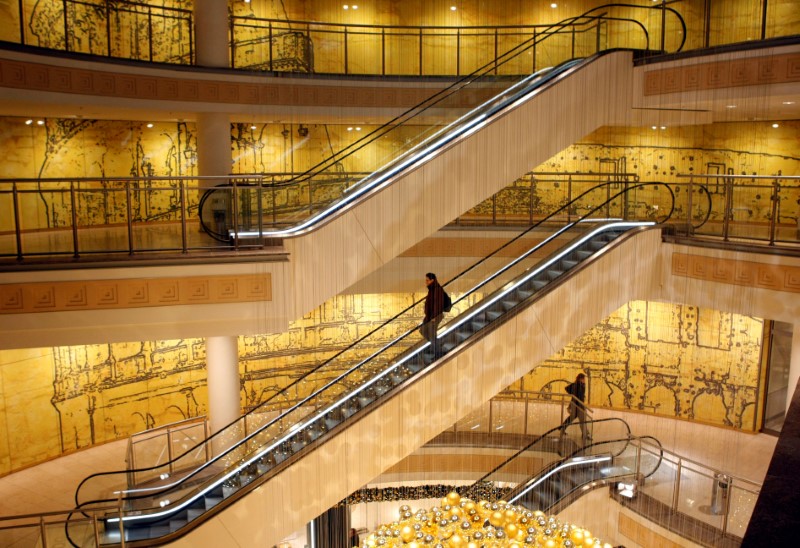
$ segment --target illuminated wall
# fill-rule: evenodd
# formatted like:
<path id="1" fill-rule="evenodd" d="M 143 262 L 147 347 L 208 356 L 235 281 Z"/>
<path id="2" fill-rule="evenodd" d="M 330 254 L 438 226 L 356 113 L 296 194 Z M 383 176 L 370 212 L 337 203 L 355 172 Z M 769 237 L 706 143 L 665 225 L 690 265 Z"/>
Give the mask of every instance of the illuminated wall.
<path id="1" fill-rule="evenodd" d="M 764 320 L 692 306 L 636 301 L 623 306 L 583 336 L 538 366 L 511 389 L 563 392 L 566 383 L 573 381 L 578 372 L 586 372 L 588 379 L 588 401 L 591 407 L 616 408 L 698 421 L 750 431 L 758 431 L 757 414 L 764 394 L 760 381 L 764 328 Z"/>
<path id="2" fill-rule="evenodd" d="M 609 3 L 601 0 L 557 5 L 538 0 L 460 0 L 453 11 L 449 2 L 383 0 L 361 3 L 357 9 L 343 9 L 345 3 L 334 0 L 297 0 L 290 2 L 257 0 L 228 2 L 230 13 L 238 18 L 234 27 L 234 67 L 328 73 L 375 74 L 467 74 L 532 36 L 530 27 L 521 32 L 506 28 L 497 34 L 484 28 L 535 24 L 540 37 L 546 26 Z M 194 1 L 174 0 L 120 4 L 99 0 L 16 0 L 0 3 L 0 40 L 68 51 L 150 61 L 183 64 L 192 64 Z M 681 13 L 686 22 L 686 50 L 702 47 L 716 45 L 761 39 L 763 2 L 767 5 L 764 34 L 766 38 L 797 34 L 800 27 L 793 0 L 686 0 L 669 5 Z M 651 50 L 661 48 L 662 12 L 621 5 L 596 11 L 614 17 L 599 28 L 592 25 L 548 38 L 545 46 L 537 50 L 536 59 L 526 53 L 523 58 L 500 69 L 509 73 L 521 74 L 595 51 L 596 47 L 647 47 L 645 35 L 633 20 L 642 21 L 648 30 Z M 675 51 L 684 35 L 675 18 L 667 14 L 664 50 Z M 416 31 L 397 28 L 382 32 L 380 25 L 440 27 L 420 38 Z M 281 23 L 288 20 L 332 23 L 326 26 Z M 457 27 L 471 27 L 457 34 L 448 30 Z M 651 2 L 641 2 L 641 6 L 652 7 Z"/>
<path id="3" fill-rule="evenodd" d="M 542 364 L 531 364 L 533 371 L 511 388 L 561 391 L 579 370 L 588 373 L 590 405 L 646 412 L 750 430 L 754 428 L 754 410 L 761 404 L 759 383 L 763 320 L 682 305 L 634 302 L 620 309 L 584 336 Z M 74 450 L 125 437 L 139 431 L 207 413 L 205 345 L 201 338 L 172 341 L 153 341 L 0 351 L 0 419 L 6 427 L 0 431 L 0 475 Z M 265 401 L 318 364 L 366 334 L 423 295 L 419 294 L 351 295 L 336 297 L 291 325 L 286 333 L 239 337 L 241 404 L 247 409 Z M 342 369 L 406 330 L 417 326 L 421 318 L 413 317 L 392 331 L 370 339 L 367 350 L 336 364 Z M 309 382 L 300 383 L 280 400 L 282 405 L 296 401 L 338 373 L 335 368 Z"/>
<path id="4" fill-rule="evenodd" d="M 0 178 L 96 177 L 110 180 L 79 185 L 77 214 L 79 226 L 125 223 L 126 205 L 124 184 L 113 181 L 113 177 L 188 176 L 196 175 L 196 137 L 194 124 L 133 122 L 66 119 L 31 120 L 9 117 L 0 119 L 0 150 L 8 151 L 0 165 Z M 800 121 L 782 121 L 776 129 L 769 122 L 728 123 L 660 129 L 603 127 L 531 170 L 551 172 L 609 172 L 615 170 L 638 174 L 642 181 L 687 182 L 675 175 L 715 173 L 800 175 L 800 159 L 796 147 Z M 232 174 L 273 173 L 279 175 L 304 171 L 351 144 L 373 128 L 311 124 L 303 135 L 298 124 L 232 124 L 231 142 Z M 368 152 L 344 159 L 323 184 L 316 178 L 313 191 L 304 183 L 275 195 L 276 206 L 303 205 L 311 195 L 316 202 L 334 199 L 363 172 L 371 172 L 403 145 L 423 134 L 425 127 L 411 126 L 397 132 L 396 141 L 386 141 Z M 70 226 L 72 213 L 68 193 L 44 192 L 27 193 L 20 197 L 24 230 Z M 154 191 L 134 185 L 132 209 L 135 221 L 179 219 L 179 191 L 175 181 L 156 182 Z M 762 190 L 737 190 L 736 221 L 766 222 L 772 214 L 770 195 Z M 777 213 L 780 222 L 795 223 L 800 216 L 797 196 L 784 193 Z M 10 194 L 0 195 L 0 231 L 13 231 L 13 210 Z M 544 207 L 562 198 L 549 194 L 550 186 L 534 192 L 536 201 Z M 721 220 L 724 203 L 722 192 L 713 194 L 712 221 Z M 55 188 L 66 191 L 66 184 L 28 182 L 19 186 L 28 190 Z M 198 191 L 188 193 L 187 203 L 189 219 L 197 216 Z M 501 205 L 501 212 L 513 213 L 522 205 L 511 198 Z M 474 213 L 492 209 L 488 203 L 474 207 Z M 524 179 L 517 186 L 530 186 L 530 179 Z M 9 183 L 0 183 L 0 189 L 9 190 Z"/>

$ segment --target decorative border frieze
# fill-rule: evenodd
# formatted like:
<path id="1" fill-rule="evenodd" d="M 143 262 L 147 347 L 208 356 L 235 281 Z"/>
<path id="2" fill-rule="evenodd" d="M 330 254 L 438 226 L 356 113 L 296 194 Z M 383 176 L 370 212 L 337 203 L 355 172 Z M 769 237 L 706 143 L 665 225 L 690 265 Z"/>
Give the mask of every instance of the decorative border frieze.
<path id="1" fill-rule="evenodd" d="M 271 274 L 267 273 L 258 275 L 102 280 L 0 284 L 0 314 L 8 314 L 119 309 L 184 305 L 234 303 L 272 300 Z"/>
<path id="2" fill-rule="evenodd" d="M 800 267 L 735 260 L 680 253 L 672 253 L 672 275 L 686 277 L 721 283 L 795 293 L 800 293 Z"/>
<path id="3" fill-rule="evenodd" d="M 644 77 L 644 95 L 648 96 L 673 93 L 735 87 L 798 82 L 800 78 L 800 53 L 720 61 L 646 71 Z"/>

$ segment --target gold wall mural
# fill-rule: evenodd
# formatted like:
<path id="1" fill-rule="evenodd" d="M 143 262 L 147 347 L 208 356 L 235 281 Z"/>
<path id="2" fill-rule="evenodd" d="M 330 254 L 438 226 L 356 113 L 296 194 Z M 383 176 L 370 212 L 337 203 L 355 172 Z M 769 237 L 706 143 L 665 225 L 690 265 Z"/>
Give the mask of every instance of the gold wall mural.
<path id="1" fill-rule="evenodd" d="M 640 301 L 634 301 L 622 307 L 581 337 L 535 368 L 511 389 L 563 392 L 565 385 L 573 380 L 578 372 L 586 372 L 588 379 L 588 401 L 591 406 L 623 409 L 691 420 L 750 431 L 757 431 L 756 419 L 763 391 L 760 382 L 764 320 L 692 306 Z"/>
<path id="2" fill-rule="evenodd" d="M 6 427 L 0 430 L 0 475 L 76 450 L 126 437 L 146 429 L 208 413 L 204 342 L 201 338 L 2 351 L 0 355 L 0 419 Z M 752 430 L 755 410 L 760 401 L 759 374 L 764 320 L 688 306 L 633 301 L 620 309 L 578 340 L 524 376 L 512 389 L 561 391 L 579 370 L 588 373 L 591 406 L 627 409 Z M 419 294 L 350 295 L 336 297 L 306 316 L 291 323 L 288 332 L 239 337 L 241 406 L 245 410 L 264 402 L 351 343 L 364 336 L 423 295 Z M 296 402 L 358 360 L 420 323 L 418 313 L 388 331 L 372 336 L 356 356 L 345 355 L 336 366 L 293 386 L 286 395 L 272 401 L 279 407 Z"/>
<path id="3" fill-rule="evenodd" d="M 0 164 L 0 178 L 94 177 L 96 182 L 79 182 L 76 211 L 79 226 L 125 223 L 127 199 L 123 182 L 115 182 L 113 177 L 196 176 L 196 135 L 193 123 L 156 123 L 149 129 L 146 123 L 68 119 L 36 120 L 0 117 L 0 147 L 9 152 Z M 531 170 L 542 172 L 634 173 L 643 181 L 688 182 L 678 174 L 800 175 L 800 160 L 795 145 L 800 128 L 800 121 L 782 121 L 776 129 L 768 122 L 728 123 L 660 129 L 607 127 L 598 130 Z M 338 125 L 263 124 L 235 123 L 231 129 L 232 174 L 272 173 L 275 181 L 306 170 L 358 140 L 373 128 Z M 310 199 L 319 204 L 335 199 L 364 173 L 377 169 L 382 159 L 390 156 L 401 140 L 404 147 L 426 132 L 417 125 L 397 132 L 396 141 L 388 141 L 369 154 L 348 157 L 315 181 L 283 189 L 267 199 L 269 207 L 301 207 Z M 20 196 L 24 230 L 70 227 L 72 211 L 67 184 L 30 182 L 21 186 L 32 192 Z M 178 182 L 164 181 L 147 186 L 136 182 L 131 193 L 134 221 L 178 220 L 181 212 Z M 511 184 L 520 193 L 503 192 L 497 206 L 500 214 L 526 213 L 532 200 L 537 211 L 546 212 L 566 200 L 566 186 L 560 195 L 550 183 L 541 185 L 529 176 Z M 744 181 L 736 181 L 734 221 L 765 223 L 773 216 L 770 183 Z M 800 216 L 800 184 L 789 190 L 785 179 L 776 214 L 780 223 L 795 224 Z M 712 201 L 711 223 L 722 222 L 725 198 L 720 181 L 709 182 Z M 0 195 L 0 231 L 13 230 L 13 211 L 10 193 Z M 187 206 L 189 218 L 197 216 L 198 191 L 188 193 Z M 688 208 L 685 188 L 675 188 L 679 216 Z M 481 215 L 493 210 L 488 200 L 469 211 Z M 11 183 L 0 183 L 2 190 L 9 190 Z"/>

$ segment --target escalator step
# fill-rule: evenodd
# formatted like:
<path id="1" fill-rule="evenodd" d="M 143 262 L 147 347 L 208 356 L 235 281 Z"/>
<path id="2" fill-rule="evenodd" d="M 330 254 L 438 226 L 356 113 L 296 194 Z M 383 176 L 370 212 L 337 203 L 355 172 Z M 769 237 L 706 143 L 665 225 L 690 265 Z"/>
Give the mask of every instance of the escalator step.
<path id="1" fill-rule="evenodd" d="M 551 281 L 556 279 L 562 275 L 564 271 L 558 270 L 553 270 L 555 269 L 551 270 L 547 270 L 547 275 Z"/>
<path id="2" fill-rule="evenodd" d="M 562 266 L 567 270 L 574 268 L 578 263 L 578 261 L 574 260 L 563 260 L 562 262 Z"/>
<path id="3" fill-rule="evenodd" d="M 187 513 L 187 521 L 191 521 L 195 519 L 205 513 L 205 510 L 201 509 L 189 509 Z"/>
<path id="4" fill-rule="evenodd" d="M 533 283 L 532 281 L 534 287 L 537 291 L 542 289 L 543 288 L 548 285 L 548 281 L 537 280 L 533 280 Z"/>
<path id="5" fill-rule="evenodd" d="M 576 251 L 576 254 L 579 260 L 584 260 L 592 256 L 594 254 L 590 251 L 578 250 L 580 251 Z"/>
<path id="6" fill-rule="evenodd" d="M 215 506 L 223 500 L 223 496 L 205 496 L 204 501 L 205 509 L 208 510 Z"/>
<path id="7" fill-rule="evenodd" d="M 491 310 L 486 312 L 486 316 L 489 321 L 493 321 L 501 317 L 504 313 L 500 311 L 497 311 Z"/>
<path id="8" fill-rule="evenodd" d="M 181 528 L 185 526 L 188 522 L 186 519 L 174 519 L 169 521 L 169 528 L 170 532 L 174 532 Z"/>

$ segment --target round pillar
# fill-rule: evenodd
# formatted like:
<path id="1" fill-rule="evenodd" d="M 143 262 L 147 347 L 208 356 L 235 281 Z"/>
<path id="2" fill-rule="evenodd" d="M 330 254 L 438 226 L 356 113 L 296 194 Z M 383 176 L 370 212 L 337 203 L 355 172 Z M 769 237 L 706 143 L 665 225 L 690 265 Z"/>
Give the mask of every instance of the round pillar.
<path id="1" fill-rule="evenodd" d="M 230 56 L 228 39 L 229 21 L 228 2 L 220 0 L 195 0 L 194 5 L 195 47 L 196 65 L 206 67 L 228 67 Z"/>
<path id="2" fill-rule="evenodd" d="M 216 336 L 206 338 L 206 351 L 208 398 L 209 430 L 213 433 L 221 429 L 241 416 L 240 385 L 238 358 L 238 339 L 234 336 Z"/>

